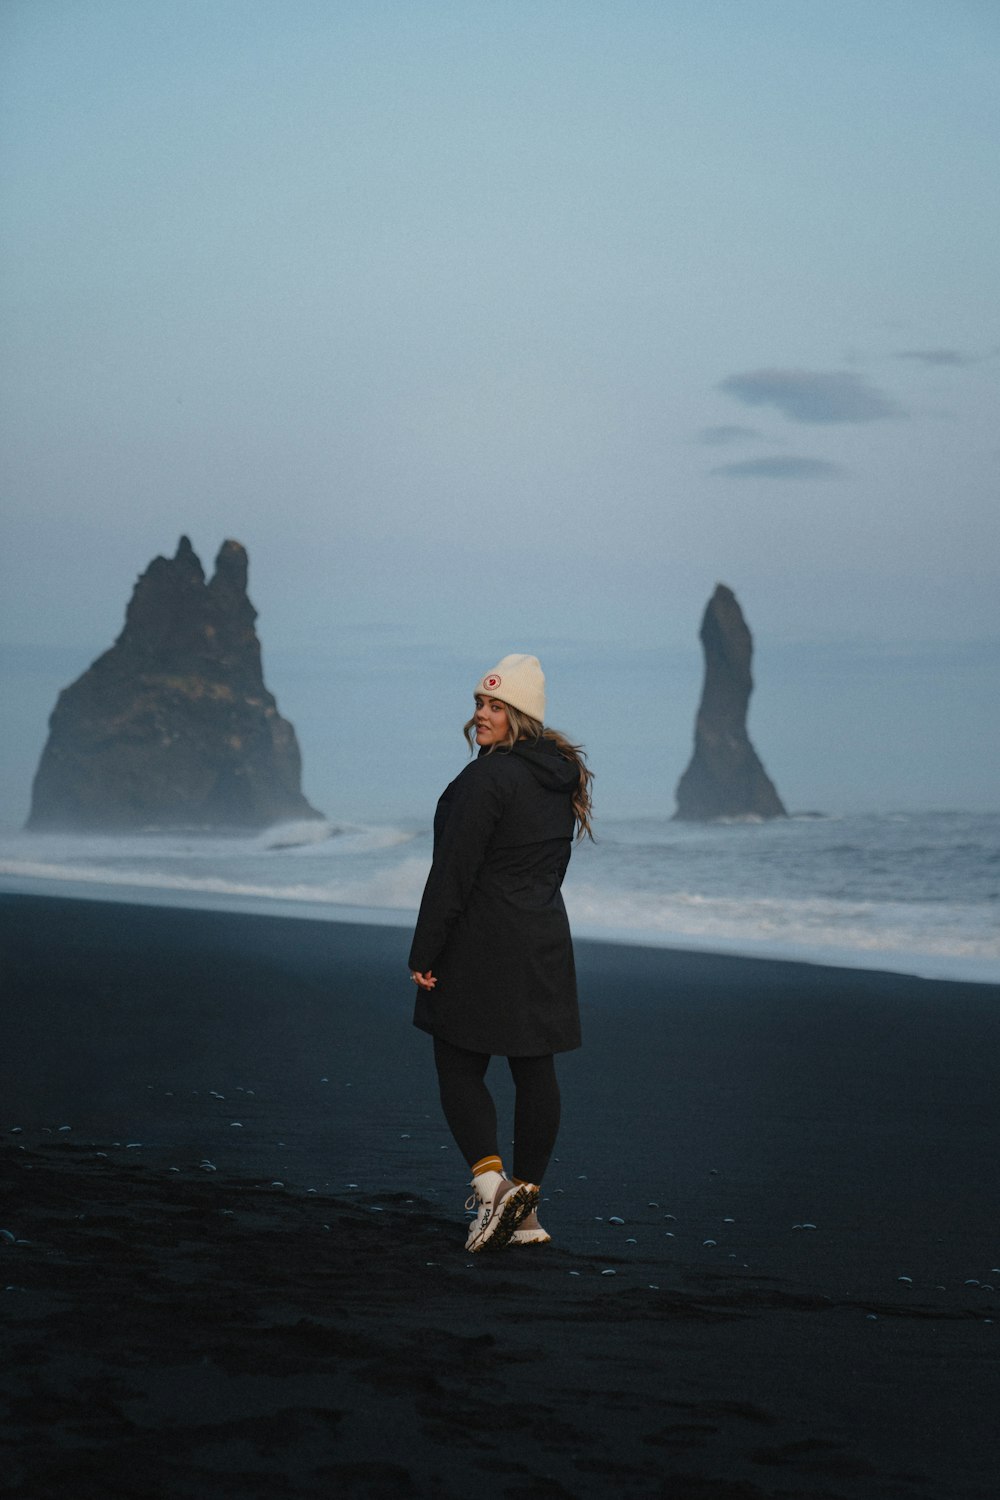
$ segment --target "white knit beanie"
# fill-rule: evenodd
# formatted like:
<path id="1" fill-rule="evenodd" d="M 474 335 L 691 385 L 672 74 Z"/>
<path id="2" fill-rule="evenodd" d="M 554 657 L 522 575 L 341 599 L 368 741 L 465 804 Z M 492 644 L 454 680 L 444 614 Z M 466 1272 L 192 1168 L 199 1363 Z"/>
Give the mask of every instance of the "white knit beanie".
<path id="1" fill-rule="evenodd" d="M 545 679 L 538 657 L 526 654 L 512 654 L 504 657 L 491 671 L 486 673 L 474 689 L 475 694 L 499 700 L 543 723 L 545 712 Z"/>

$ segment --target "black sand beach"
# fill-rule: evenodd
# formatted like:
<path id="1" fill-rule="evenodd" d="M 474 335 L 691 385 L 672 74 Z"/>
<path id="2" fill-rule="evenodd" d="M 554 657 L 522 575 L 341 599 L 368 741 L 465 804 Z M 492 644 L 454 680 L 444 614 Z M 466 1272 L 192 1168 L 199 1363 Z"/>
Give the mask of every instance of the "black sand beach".
<path id="1" fill-rule="evenodd" d="M 32 1500 L 126 1497 L 471 1496 L 663 1496 L 678 1500 L 993 1500 L 1000 1486 L 996 1423 L 1000 1385 L 1000 1188 L 997 1166 L 1000 1000 L 997 988 L 812 966 L 578 943 L 585 1047 L 561 1060 L 565 1122 L 540 1213 L 553 1245 L 470 1257 L 464 1253 L 466 1172 L 439 1116 L 427 1037 L 411 1028 L 406 930 L 19 896 L 1 896 L 0 1266 L 5 1334 L 0 1445 L 7 1494 Z M 503 1064 L 492 1072 L 506 1106 Z"/>

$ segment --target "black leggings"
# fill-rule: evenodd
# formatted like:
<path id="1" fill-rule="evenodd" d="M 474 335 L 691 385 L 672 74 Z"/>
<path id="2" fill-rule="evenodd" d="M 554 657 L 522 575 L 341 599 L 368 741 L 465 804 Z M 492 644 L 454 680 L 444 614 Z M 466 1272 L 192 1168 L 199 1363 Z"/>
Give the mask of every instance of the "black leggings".
<path id="1" fill-rule="evenodd" d="M 484 1080 L 491 1056 L 462 1049 L 434 1037 L 434 1051 L 443 1113 L 457 1144 L 470 1166 L 490 1155 L 499 1155 L 495 1104 Z M 513 1176 L 540 1184 L 554 1147 L 560 1120 L 560 1096 L 553 1055 L 507 1058 L 516 1090 L 514 1124 Z"/>

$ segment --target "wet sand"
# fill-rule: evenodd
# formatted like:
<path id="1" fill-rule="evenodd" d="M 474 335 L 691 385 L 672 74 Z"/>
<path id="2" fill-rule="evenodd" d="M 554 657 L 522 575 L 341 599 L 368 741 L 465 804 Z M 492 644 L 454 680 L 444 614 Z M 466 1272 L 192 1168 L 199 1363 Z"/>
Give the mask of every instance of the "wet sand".
<path id="1" fill-rule="evenodd" d="M 541 1209 L 553 1245 L 470 1257 L 464 1251 L 467 1174 L 439 1117 L 427 1038 L 410 1027 L 406 930 L 80 901 L 4 896 L 0 898 L 0 1262 L 6 1353 L 0 1372 L 0 1452 L 10 1493 L 19 1497 L 412 1496 L 666 1496 L 670 1499 L 993 1500 L 1000 1478 L 994 1420 L 1000 1388 L 1000 1201 L 996 1149 L 1000 1071 L 999 989 L 805 965 L 578 943 L 585 1048 L 561 1059 L 565 1121 Z M 508 1120 L 510 1092 L 500 1060 L 491 1071 Z"/>

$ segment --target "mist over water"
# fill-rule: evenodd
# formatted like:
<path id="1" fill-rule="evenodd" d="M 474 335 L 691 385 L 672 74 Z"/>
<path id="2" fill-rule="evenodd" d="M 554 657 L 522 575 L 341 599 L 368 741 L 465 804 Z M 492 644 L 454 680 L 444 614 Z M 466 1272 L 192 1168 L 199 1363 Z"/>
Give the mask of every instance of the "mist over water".
<path id="1" fill-rule="evenodd" d="M 548 720 L 585 746 L 596 778 L 595 805 L 598 820 L 671 816 L 676 784 L 690 757 L 703 670 L 695 617 L 688 647 L 671 649 L 646 636 L 627 641 L 550 638 L 520 630 L 511 638 L 477 640 L 474 620 L 462 650 L 422 640 L 417 627 L 355 628 L 312 648 L 271 648 L 263 632 L 265 677 L 283 715 L 295 725 L 303 756 L 303 789 L 311 802 L 330 817 L 368 824 L 431 818 L 439 792 L 468 759 L 460 727 L 471 711 L 472 689 L 482 672 L 509 649 L 529 649 L 540 655 L 548 678 Z M 849 643 L 756 645 L 749 736 L 789 810 L 831 814 L 964 808 L 988 812 L 1000 809 L 997 771 L 987 748 L 1000 742 L 1000 642 L 975 642 L 902 648 Z M 23 826 L 49 715 L 61 690 L 85 670 L 101 647 L 0 647 L 0 828 Z"/>

